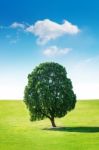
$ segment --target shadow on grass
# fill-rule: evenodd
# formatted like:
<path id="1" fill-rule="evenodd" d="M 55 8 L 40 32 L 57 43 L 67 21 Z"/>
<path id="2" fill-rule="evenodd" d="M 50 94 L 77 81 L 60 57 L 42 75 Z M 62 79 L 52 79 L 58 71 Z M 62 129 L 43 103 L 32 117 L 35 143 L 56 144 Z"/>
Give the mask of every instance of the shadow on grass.
<path id="1" fill-rule="evenodd" d="M 43 130 L 57 131 L 68 132 L 76 132 L 89 133 L 94 133 L 99 132 L 99 127 L 93 127 L 85 126 L 83 127 L 63 127 L 49 128 L 44 128 Z"/>

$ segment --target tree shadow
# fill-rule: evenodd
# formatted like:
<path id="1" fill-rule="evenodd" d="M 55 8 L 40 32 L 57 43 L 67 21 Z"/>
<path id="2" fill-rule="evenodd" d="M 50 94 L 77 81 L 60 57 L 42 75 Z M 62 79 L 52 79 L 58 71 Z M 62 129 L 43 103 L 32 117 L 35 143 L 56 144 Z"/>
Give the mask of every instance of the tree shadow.
<path id="1" fill-rule="evenodd" d="M 93 127 L 85 126 L 83 127 L 79 126 L 77 127 L 63 127 L 49 128 L 44 128 L 43 130 L 57 131 L 68 132 L 75 132 L 88 133 L 94 133 L 99 132 L 99 127 Z"/>

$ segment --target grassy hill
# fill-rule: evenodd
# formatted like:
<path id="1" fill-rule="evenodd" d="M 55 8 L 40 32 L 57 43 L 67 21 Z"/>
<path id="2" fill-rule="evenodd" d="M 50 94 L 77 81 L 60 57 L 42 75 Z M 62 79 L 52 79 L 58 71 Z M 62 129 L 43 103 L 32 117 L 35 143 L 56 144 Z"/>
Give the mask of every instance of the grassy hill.
<path id="1" fill-rule="evenodd" d="M 99 150 L 99 101 L 97 100 L 91 100 L 86 101 L 78 101 L 75 110 L 74 110 L 61 119 L 56 119 L 56 123 L 58 127 L 55 129 L 49 128 L 51 127 L 50 120 L 46 119 L 42 121 L 30 122 L 29 119 L 29 115 L 27 110 L 23 101 L 0 101 L 0 150 Z"/>

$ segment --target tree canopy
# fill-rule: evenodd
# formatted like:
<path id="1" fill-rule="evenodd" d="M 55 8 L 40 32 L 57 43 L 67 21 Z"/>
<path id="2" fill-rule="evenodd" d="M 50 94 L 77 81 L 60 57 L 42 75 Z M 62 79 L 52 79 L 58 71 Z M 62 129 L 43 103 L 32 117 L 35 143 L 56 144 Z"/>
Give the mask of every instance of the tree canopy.
<path id="1" fill-rule="evenodd" d="M 68 77 L 67 79 L 67 74 L 65 68 L 61 65 L 57 63 L 51 62 L 45 62 L 47 63 L 43 63 L 36 67 L 28 76 L 28 83 L 26 87 L 25 86 L 24 97 L 24 101 L 27 106 L 28 110 L 29 109 L 31 121 L 40 120 L 44 119 L 45 118 L 49 118 L 51 122 L 53 127 L 57 126 L 55 124 L 54 118 L 57 117 L 61 118 L 62 117 L 66 115 L 68 111 L 70 111 L 75 108 L 76 100 L 76 96 L 73 91 L 73 88 L 71 80 Z"/>

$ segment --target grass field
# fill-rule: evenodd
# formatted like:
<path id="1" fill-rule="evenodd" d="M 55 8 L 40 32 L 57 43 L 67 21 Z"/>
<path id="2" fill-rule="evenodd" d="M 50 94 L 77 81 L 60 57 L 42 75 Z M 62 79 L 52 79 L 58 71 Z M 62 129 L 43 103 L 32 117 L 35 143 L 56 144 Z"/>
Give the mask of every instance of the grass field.
<path id="1" fill-rule="evenodd" d="M 58 127 L 58 128 L 54 129 L 50 128 L 50 120 L 46 119 L 42 121 L 30 122 L 28 112 L 23 101 L 0 101 L 0 150 L 99 150 L 99 101 L 97 100 L 93 100 L 91 101 L 78 101 L 75 109 L 71 112 L 65 117 L 61 119 L 56 119 L 56 123 Z"/>

